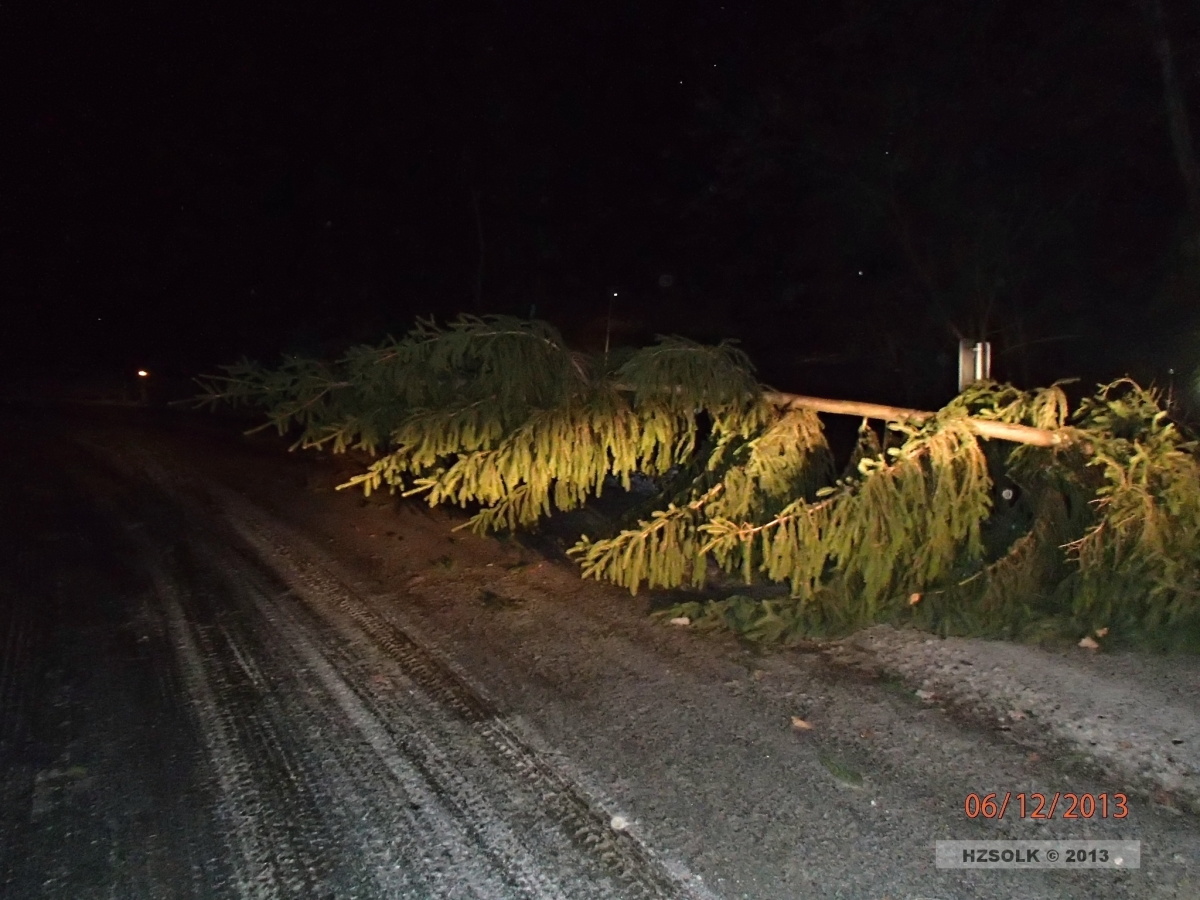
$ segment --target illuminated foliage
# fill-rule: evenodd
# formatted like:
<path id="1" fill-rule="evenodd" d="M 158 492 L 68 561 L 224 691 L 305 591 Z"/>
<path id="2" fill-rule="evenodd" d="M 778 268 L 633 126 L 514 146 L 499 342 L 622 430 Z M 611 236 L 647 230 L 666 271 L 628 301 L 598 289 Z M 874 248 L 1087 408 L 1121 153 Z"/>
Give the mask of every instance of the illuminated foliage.
<path id="1" fill-rule="evenodd" d="M 1200 631 L 1200 469 L 1195 448 L 1168 419 L 1153 395 L 1127 380 L 1104 387 L 1071 417 L 1062 386 L 1031 392 L 994 384 L 975 385 L 928 419 L 888 423 L 881 434 L 863 422 L 857 447 L 839 478 L 819 418 L 811 409 L 781 409 L 766 402 L 749 361 L 734 345 L 704 346 L 673 337 L 620 357 L 591 358 L 570 352 L 552 326 L 518 319 L 463 317 L 445 327 L 422 321 L 405 338 L 351 350 L 336 364 L 293 358 L 272 369 L 244 362 L 206 380 L 203 400 L 261 408 L 280 433 L 297 433 L 296 447 L 366 450 L 373 460 L 343 486 L 423 496 L 430 505 L 453 504 L 472 510 L 466 526 L 480 533 L 531 527 L 555 511 L 579 508 L 615 481 L 628 490 L 635 475 L 650 476 L 661 489 L 658 505 L 617 533 L 583 538 L 569 551 L 585 577 L 604 579 L 629 589 L 703 587 L 716 568 L 751 583 L 787 586 L 766 600 L 742 595 L 674 607 L 670 612 L 770 641 L 837 632 L 875 621 L 906 622 L 937 631 L 1015 637 L 1069 635 L 1195 647 Z M 972 423 L 983 419 L 1055 430 L 1071 438 L 1052 448 L 984 440 Z"/>

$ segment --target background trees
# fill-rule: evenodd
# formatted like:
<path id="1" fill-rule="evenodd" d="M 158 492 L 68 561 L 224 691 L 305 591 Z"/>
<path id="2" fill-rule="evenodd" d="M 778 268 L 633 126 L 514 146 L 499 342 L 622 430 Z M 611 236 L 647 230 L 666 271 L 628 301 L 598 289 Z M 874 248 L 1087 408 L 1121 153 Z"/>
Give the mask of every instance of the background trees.
<path id="1" fill-rule="evenodd" d="M 19 170 L 8 204 L 0 264 L 15 307 L 9 362 L 163 360 L 187 370 L 246 353 L 267 358 L 283 350 L 331 349 L 410 325 L 414 315 L 497 312 L 545 317 L 566 328 L 607 315 L 615 288 L 614 316 L 653 331 L 743 339 L 769 382 L 797 390 L 937 407 L 954 391 L 953 346 L 958 333 L 994 341 L 998 376 L 1037 385 L 1071 373 L 1105 379 L 1130 370 L 1145 378 L 1192 369 L 1196 275 L 1181 253 L 1194 191 L 1188 123 L 1194 120 L 1200 12 L 1179 0 L 1107 0 L 1082 10 L 1070 1 L 886 4 L 839 0 L 784 18 L 722 2 L 591 10 L 551 3 L 382 11 L 366 19 L 313 3 L 96 12 L 51 2 L 19 14 L 12 33 L 32 50 L 17 101 Z"/>

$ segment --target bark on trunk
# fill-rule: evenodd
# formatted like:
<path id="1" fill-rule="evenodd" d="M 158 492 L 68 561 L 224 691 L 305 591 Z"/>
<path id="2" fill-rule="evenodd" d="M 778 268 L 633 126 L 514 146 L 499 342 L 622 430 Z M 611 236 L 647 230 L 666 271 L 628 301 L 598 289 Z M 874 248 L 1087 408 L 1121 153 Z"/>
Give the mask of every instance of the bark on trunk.
<path id="1" fill-rule="evenodd" d="M 777 392 L 765 392 L 764 397 L 770 403 L 785 408 L 803 408 L 825 413 L 858 416 L 870 419 L 890 421 L 924 421 L 935 416 L 933 412 L 854 401 L 834 400 Z M 967 421 L 976 433 L 984 437 L 1043 447 L 1063 446 L 1069 442 L 1069 433 L 1036 428 L 1029 426 L 972 418 Z"/>

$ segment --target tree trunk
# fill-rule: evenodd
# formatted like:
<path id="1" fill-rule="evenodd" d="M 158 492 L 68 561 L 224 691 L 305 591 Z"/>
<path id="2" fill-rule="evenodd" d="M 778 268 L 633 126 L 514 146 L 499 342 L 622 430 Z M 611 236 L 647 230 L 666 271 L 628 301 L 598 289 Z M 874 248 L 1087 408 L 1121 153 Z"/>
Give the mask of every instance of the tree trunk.
<path id="1" fill-rule="evenodd" d="M 1193 144 L 1185 97 L 1176 71 L 1161 0 L 1137 0 L 1148 23 L 1152 46 L 1160 66 L 1168 125 L 1177 164 L 1183 179 L 1190 222 L 1190 230 L 1193 241 L 1200 230 L 1200 167 Z"/>
<path id="2" fill-rule="evenodd" d="M 834 400 L 777 392 L 767 392 L 763 395 L 768 402 L 784 408 L 802 408 L 832 414 L 860 416 L 864 418 L 891 421 L 924 421 L 935 416 L 932 412 L 854 401 Z M 976 433 L 984 437 L 1043 447 L 1064 446 L 1069 440 L 1067 433 L 983 419 L 971 418 L 967 420 Z"/>

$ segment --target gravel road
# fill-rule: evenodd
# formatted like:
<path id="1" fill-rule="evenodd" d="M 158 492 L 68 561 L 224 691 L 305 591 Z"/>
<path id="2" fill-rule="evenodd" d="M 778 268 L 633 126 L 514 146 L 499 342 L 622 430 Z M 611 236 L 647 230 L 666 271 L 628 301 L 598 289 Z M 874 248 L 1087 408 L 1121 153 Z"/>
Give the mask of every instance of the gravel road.
<path id="1" fill-rule="evenodd" d="M 242 517 L 220 516 L 186 481 L 128 442 L 59 449 L 26 432 L 23 452 L 5 446 L 6 572 L 16 572 L 3 591 L 13 613 L 5 638 L 6 888 L 19 897 L 242 897 L 667 898 L 688 896 L 685 873 L 672 873 L 564 774 L 525 742 L 453 672 L 335 579 L 309 563 L 248 508 Z"/>
<path id="2" fill-rule="evenodd" d="M 1020 712 L 1020 739 L 989 724 L 1007 706 L 970 678 L 978 708 L 936 702 L 954 689 L 942 646 L 872 634 L 832 652 L 760 655 L 724 638 L 705 638 L 648 622 L 644 605 L 511 542 L 453 533 L 444 514 L 324 490 L 336 473 L 181 418 L 13 409 L 0 412 L 0 764 L 3 774 L 1 889 L 9 897 L 696 898 L 1189 898 L 1200 896 L 1200 828 L 1185 804 L 1154 796 L 1156 782 L 1062 751 L 1062 736 L 1047 726 L 1042 744 L 1024 717 L 1048 716 L 1050 684 Z M 1141 868 L 1127 871 L 939 870 L 933 865 L 935 840 L 988 838 L 1141 840 Z M 964 798 L 992 791 L 1130 795 L 1127 818 L 970 820 Z M 948 646 L 956 665 L 1020 665 L 1022 657 L 989 656 L 969 644 Z M 1094 671 L 1098 684 L 1126 670 L 1112 666 Z M 1162 771 L 1190 778 L 1177 759 Z"/>

